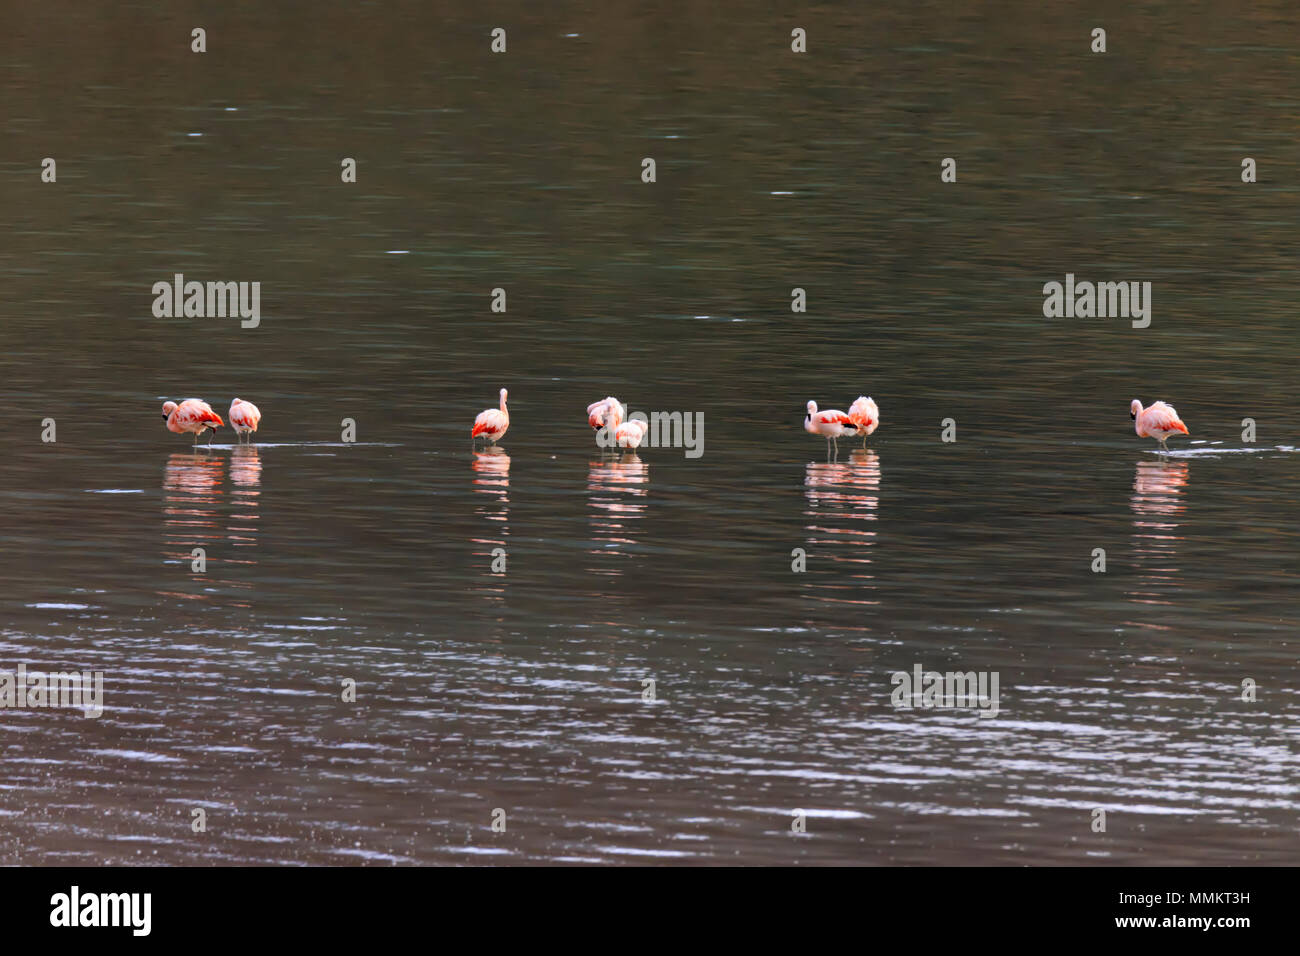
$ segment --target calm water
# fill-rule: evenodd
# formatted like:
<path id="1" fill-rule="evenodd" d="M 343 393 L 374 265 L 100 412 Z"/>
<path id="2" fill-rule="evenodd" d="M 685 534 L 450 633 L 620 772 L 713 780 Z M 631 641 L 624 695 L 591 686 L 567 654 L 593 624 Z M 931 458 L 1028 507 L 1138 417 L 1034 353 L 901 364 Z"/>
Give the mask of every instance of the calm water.
<path id="1" fill-rule="evenodd" d="M 767 19 L 728 3 L 706 10 L 519 6 L 488 21 L 425 5 L 172 8 L 54 4 L 13 12 L 3 61 L 6 221 L 0 248 L 0 499 L 0 668 L 102 670 L 106 712 L 0 709 L 0 835 L 5 863 L 674 863 L 1218 864 L 1295 862 L 1300 791 L 1297 655 L 1299 396 L 1295 342 L 1299 13 L 1279 2 L 1248 14 L 1155 4 L 1106 16 L 1111 53 L 1088 54 L 1089 20 L 1028 4 L 997 16 L 920 3 L 889 12 L 827 5 Z M 610 393 L 641 409 L 704 413 L 704 455 L 663 448 L 602 457 L 585 423 L 585 405 Z M 1041 287 L 1065 274 L 1154 284 L 1153 322 L 1043 318 Z M 151 285 L 179 271 L 196 280 L 261 281 L 261 321 L 153 318 Z M 224 411 L 235 394 L 262 406 L 258 447 L 199 450 L 162 428 L 159 405 L 191 394 Z M 998 672 L 1001 712 L 893 709 L 891 672 L 925 669 Z M 883 423 L 864 450 L 846 438 L 836 462 L 800 427 L 806 400 L 841 408 L 862 393 L 879 401 Z M 1192 431 L 1166 460 L 1131 432 L 1129 399 L 1172 401 Z M 471 453 L 469 423 L 508 386 L 513 426 L 497 451 Z M 809 55 L 788 52 L 792 26 L 809 30 Z M 507 27 L 508 54 L 488 54 L 488 31 Z M 1240 183 L 1241 156 L 1258 159 L 1260 182 Z M 194 25 L 208 28 L 208 54 L 188 52 Z M 942 157 L 958 158 L 958 184 L 939 182 Z M 358 159 L 358 183 L 339 182 L 342 157 Z M 39 182 L 43 156 L 57 159 L 58 183 Z M 639 182 L 644 156 L 657 159 L 658 183 Z M 807 289 L 808 313 L 790 313 L 793 287 Z M 506 314 L 488 308 L 495 287 L 508 290 Z"/>

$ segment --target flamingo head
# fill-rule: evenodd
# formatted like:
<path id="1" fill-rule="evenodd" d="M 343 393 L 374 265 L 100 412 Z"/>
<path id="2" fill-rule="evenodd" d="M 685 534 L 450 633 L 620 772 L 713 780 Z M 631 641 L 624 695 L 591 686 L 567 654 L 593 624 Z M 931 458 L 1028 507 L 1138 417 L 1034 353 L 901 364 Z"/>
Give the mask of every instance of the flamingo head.
<path id="1" fill-rule="evenodd" d="M 1142 412 L 1143 408 L 1142 404 L 1139 400 L 1135 399 L 1131 402 L 1130 411 L 1131 419 L 1136 420 L 1137 416 Z"/>
<path id="2" fill-rule="evenodd" d="M 499 395 L 502 406 L 504 406 L 508 396 L 508 390 L 504 387 L 500 389 Z"/>
<path id="3" fill-rule="evenodd" d="M 816 401 L 809 400 L 806 405 L 807 417 L 809 419 L 818 412 L 818 408 Z"/>
<path id="4" fill-rule="evenodd" d="M 175 402 L 167 401 L 162 407 L 162 414 L 165 419 L 169 418 L 172 413 L 175 412 L 178 406 Z"/>

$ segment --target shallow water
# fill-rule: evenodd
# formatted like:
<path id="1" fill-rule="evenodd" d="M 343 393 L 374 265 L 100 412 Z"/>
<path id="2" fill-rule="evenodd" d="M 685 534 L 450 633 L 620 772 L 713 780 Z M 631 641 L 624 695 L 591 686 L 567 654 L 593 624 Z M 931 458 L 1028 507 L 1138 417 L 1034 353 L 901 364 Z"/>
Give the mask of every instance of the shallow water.
<path id="1" fill-rule="evenodd" d="M 1220 19 L 1170 6 L 1107 17 L 1112 50 L 1101 64 L 1086 53 L 1089 25 L 1027 4 L 1005 20 L 927 4 L 895 11 L 810 10 L 808 57 L 787 54 L 789 25 L 718 9 L 639 17 L 579 4 L 563 17 L 518 7 L 505 59 L 485 55 L 488 24 L 422 20 L 415 4 L 380 13 L 327 2 L 298 17 L 242 6 L 203 60 L 187 51 L 190 18 L 130 4 L 94 23 L 80 6 L 17 12 L 12 34 L 25 42 L 5 71 L 9 230 L 0 240 L 0 414 L 8 441 L 0 475 L 0 669 L 103 671 L 105 712 L 0 709 L 0 826 L 10 863 L 321 863 L 543 862 L 1160 864 L 1294 863 L 1300 798 L 1296 623 L 1300 376 L 1295 375 L 1295 13 L 1283 4 Z M 704 413 L 704 454 L 669 447 L 602 455 L 584 421 L 586 404 L 611 393 L 639 409 Z M 1043 319 L 1041 286 L 1065 276 L 1154 282 L 1154 322 Z M 261 323 L 152 317 L 151 284 L 173 276 L 263 282 Z M 253 399 L 265 414 L 256 445 L 199 447 L 161 427 L 162 396 Z M 1000 711 L 894 708 L 892 674 L 914 668 L 997 673 Z M 806 400 L 844 408 L 860 393 L 879 401 L 883 424 L 867 443 L 842 439 L 836 461 L 800 427 Z M 1192 433 L 1163 457 L 1131 431 L 1130 398 L 1173 402 Z M 507 386 L 513 425 L 499 448 L 473 452 L 468 425 Z M 1268 171 L 1251 187 L 1237 179 L 1243 141 Z M 41 184 L 29 156 L 58 156 L 58 184 Z M 959 183 L 939 183 L 938 159 L 958 156 Z M 358 157 L 358 184 L 338 182 L 340 157 Z M 645 155 L 659 160 L 657 184 L 638 181 Z M 789 312 L 794 286 L 808 290 L 808 313 Z M 508 312 L 489 311 L 495 287 L 508 289 Z"/>

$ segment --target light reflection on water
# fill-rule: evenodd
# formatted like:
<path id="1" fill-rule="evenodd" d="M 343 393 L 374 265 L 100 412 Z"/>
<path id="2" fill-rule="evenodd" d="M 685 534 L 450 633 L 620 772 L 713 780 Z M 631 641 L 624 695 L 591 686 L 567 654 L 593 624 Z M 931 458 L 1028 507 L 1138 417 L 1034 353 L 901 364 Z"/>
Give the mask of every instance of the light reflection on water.
<path id="1" fill-rule="evenodd" d="M 649 487 L 649 465 L 635 453 L 618 455 L 590 462 L 587 483 L 591 531 L 590 563 L 589 570 L 593 574 L 616 576 L 624 574 L 626 561 L 637 542 L 636 536 L 638 523 L 646 516 Z"/>
<path id="2" fill-rule="evenodd" d="M 1138 571 L 1137 588 L 1128 594 L 1135 603 L 1153 605 L 1172 605 L 1178 599 L 1180 590 L 1178 549 L 1181 539 L 1178 528 L 1186 510 L 1185 498 L 1190 468 L 1189 462 L 1160 460 L 1138 462 L 1131 501 L 1133 513 L 1133 560 Z M 1156 628 L 1158 624 L 1148 622 L 1137 626 Z"/>
<path id="3" fill-rule="evenodd" d="M 479 520 L 479 530 L 471 538 L 472 552 L 475 558 L 475 567 L 481 574 L 481 584 L 473 586 L 475 590 L 489 595 L 499 603 L 506 592 L 505 579 L 496 568 L 501 566 L 497 562 L 508 561 L 510 499 L 509 495 L 511 458 L 503 448 L 494 446 L 485 450 L 472 452 L 471 467 L 473 471 L 472 487 L 476 497 L 475 515 Z"/>
<path id="4" fill-rule="evenodd" d="M 815 575 L 809 577 L 808 587 L 821 600 L 861 604 L 878 604 L 869 594 L 874 589 L 872 567 L 876 546 L 881 470 L 879 457 L 873 450 L 853 449 L 845 462 L 809 463 L 806 467 L 805 492 L 808 503 L 807 518 L 808 560 L 813 563 L 826 560 L 848 567 L 849 572 L 841 584 L 821 584 Z"/>

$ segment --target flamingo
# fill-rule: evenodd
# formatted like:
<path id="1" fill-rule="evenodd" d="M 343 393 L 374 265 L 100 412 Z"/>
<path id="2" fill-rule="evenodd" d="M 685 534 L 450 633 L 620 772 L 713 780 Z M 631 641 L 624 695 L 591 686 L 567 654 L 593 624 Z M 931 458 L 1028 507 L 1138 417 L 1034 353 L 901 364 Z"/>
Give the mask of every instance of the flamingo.
<path id="1" fill-rule="evenodd" d="M 507 431 L 510 421 L 506 404 L 508 392 L 506 388 L 501 388 L 499 393 L 500 399 L 500 408 L 484 410 L 476 417 L 471 435 L 472 439 L 481 435 L 490 443 L 495 444 Z"/>
<path id="2" fill-rule="evenodd" d="M 228 417 L 231 425 L 235 432 L 241 436 L 246 436 L 257 431 L 261 416 L 260 411 L 257 406 L 250 402 L 244 401 L 236 397 L 231 404 Z"/>
<path id="3" fill-rule="evenodd" d="M 638 420 L 632 420 L 619 425 L 614 432 L 614 438 L 617 446 L 636 450 L 642 442 L 648 430 L 648 423 Z"/>
<path id="4" fill-rule="evenodd" d="M 866 443 L 866 437 L 874 433 L 880 422 L 878 406 L 871 397 L 860 396 L 852 404 L 849 409 L 848 416 L 851 422 L 857 426 L 858 433 L 863 434 L 863 448 Z"/>
<path id="5" fill-rule="evenodd" d="M 810 400 L 807 404 L 807 414 L 805 418 L 804 427 L 807 432 L 825 437 L 827 441 L 828 457 L 830 454 L 831 446 L 834 441 L 836 457 L 838 454 L 837 439 L 840 435 L 857 430 L 857 426 L 851 420 L 848 414 L 839 410 L 827 410 L 819 411 L 816 402 Z"/>
<path id="6" fill-rule="evenodd" d="M 193 444 L 197 445 L 198 437 L 206 430 L 223 427 L 224 423 L 220 416 L 215 413 L 209 404 L 199 399 L 185 399 L 179 404 L 168 400 L 162 407 L 162 413 L 168 430 L 177 434 L 191 432 L 196 436 Z"/>
<path id="7" fill-rule="evenodd" d="M 625 407 L 613 395 L 589 405 L 587 409 L 589 425 L 598 432 L 603 428 L 607 429 L 606 434 L 612 438 L 616 437 L 617 429 L 623 422 L 626 416 Z"/>
<path id="8" fill-rule="evenodd" d="M 1187 427 L 1180 419 L 1175 409 L 1162 401 L 1158 401 L 1148 408 L 1144 408 L 1139 400 L 1135 399 L 1130 403 L 1131 417 L 1135 422 L 1135 432 L 1140 437 L 1151 437 L 1157 439 L 1163 452 L 1168 455 L 1167 438 L 1176 433 L 1189 434 Z"/>

